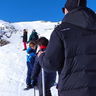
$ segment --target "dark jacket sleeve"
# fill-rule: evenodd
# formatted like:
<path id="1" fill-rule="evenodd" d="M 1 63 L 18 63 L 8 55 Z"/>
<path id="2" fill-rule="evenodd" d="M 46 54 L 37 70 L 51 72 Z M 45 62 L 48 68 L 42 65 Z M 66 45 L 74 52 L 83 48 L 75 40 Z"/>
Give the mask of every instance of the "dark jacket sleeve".
<path id="1" fill-rule="evenodd" d="M 31 35 L 29 37 L 28 44 L 32 39 L 32 32 Z"/>
<path id="2" fill-rule="evenodd" d="M 44 53 L 40 55 L 39 60 L 40 63 L 43 68 L 47 71 L 60 71 L 61 70 L 64 63 L 64 46 L 63 42 L 61 38 L 61 35 L 58 29 L 58 28 L 54 30 L 51 36 L 50 41 L 46 50 L 45 55 Z"/>

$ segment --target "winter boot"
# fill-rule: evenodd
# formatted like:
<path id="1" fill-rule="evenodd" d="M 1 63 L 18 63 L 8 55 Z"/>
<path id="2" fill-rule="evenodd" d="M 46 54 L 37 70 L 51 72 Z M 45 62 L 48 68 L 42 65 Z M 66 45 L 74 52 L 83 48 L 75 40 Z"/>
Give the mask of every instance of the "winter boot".
<path id="1" fill-rule="evenodd" d="M 24 90 L 28 90 L 34 87 L 31 85 L 27 85 L 26 89 L 25 87 Z"/>
<path id="2" fill-rule="evenodd" d="M 26 48 L 22 50 L 24 51 L 28 49 L 26 49 Z"/>

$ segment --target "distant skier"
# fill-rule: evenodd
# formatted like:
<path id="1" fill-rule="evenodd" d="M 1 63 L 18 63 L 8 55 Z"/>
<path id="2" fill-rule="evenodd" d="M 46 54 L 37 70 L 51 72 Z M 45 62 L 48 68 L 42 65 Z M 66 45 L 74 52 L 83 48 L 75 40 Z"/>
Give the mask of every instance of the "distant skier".
<path id="1" fill-rule="evenodd" d="M 27 43 L 29 43 L 31 41 L 37 41 L 39 37 L 38 34 L 34 28 L 31 34 Z"/>
<path id="2" fill-rule="evenodd" d="M 27 40 L 27 35 L 28 33 L 26 29 L 24 29 L 23 32 L 23 43 L 24 47 L 23 51 L 27 49 L 27 44 L 26 46 Z"/>
<path id="3" fill-rule="evenodd" d="M 35 41 L 31 41 L 29 44 L 29 48 L 26 50 L 27 54 L 27 69 L 28 67 L 27 72 L 27 76 L 26 81 L 27 87 L 23 90 L 27 90 L 31 88 L 32 88 L 33 85 L 31 83 L 31 78 L 32 72 L 34 65 L 34 63 L 36 55 L 36 49 L 35 51 L 36 47 L 35 49 L 36 45 L 34 42 Z"/>
<path id="4" fill-rule="evenodd" d="M 42 78 L 41 65 L 39 62 L 38 55 L 35 60 L 34 66 L 32 74 L 32 80 L 34 80 L 34 82 L 37 78 L 37 83 L 39 91 L 39 96 L 43 96 L 43 92 L 42 91 L 44 90 L 42 90 Z M 44 83 L 45 83 L 45 96 L 51 96 L 51 93 L 50 88 L 54 85 L 56 77 L 56 72 L 48 72 L 44 71 L 45 75 L 44 77 L 45 81 L 45 82 L 43 82 Z M 42 50 L 44 53 L 46 50 L 46 48 L 48 43 L 48 39 L 44 38 L 46 37 L 41 37 L 40 39 L 39 37 L 37 44 L 38 42 L 39 48 L 40 50 L 38 51 Z M 53 67 L 55 67 L 54 65 Z"/>

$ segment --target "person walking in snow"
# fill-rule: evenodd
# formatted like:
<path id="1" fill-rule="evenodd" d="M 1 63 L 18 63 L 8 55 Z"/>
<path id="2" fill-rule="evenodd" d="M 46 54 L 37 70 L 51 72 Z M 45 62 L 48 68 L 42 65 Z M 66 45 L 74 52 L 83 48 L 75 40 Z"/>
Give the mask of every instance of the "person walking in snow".
<path id="1" fill-rule="evenodd" d="M 26 50 L 27 54 L 27 74 L 26 83 L 27 87 L 23 90 L 27 90 L 34 87 L 33 86 L 31 83 L 32 83 L 31 80 L 32 71 L 34 66 L 34 63 L 36 55 L 36 47 L 35 49 L 36 45 L 34 42 L 35 41 L 31 41 L 29 44 L 29 48 Z"/>
<path id="2" fill-rule="evenodd" d="M 27 44 L 26 46 L 27 40 L 27 35 L 28 33 L 26 29 L 24 29 L 23 32 L 23 41 L 24 49 L 22 50 L 26 50 L 27 48 Z"/>
<path id="3" fill-rule="evenodd" d="M 58 88 L 59 96 L 96 96 L 96 16 L 95 12 L 86 6 L 87 5 L 87 1 L 85 0 L 67 0 L 63 9 L 65 16 L 61 24 L 55 28 L 56 29 L 52 32 L 50 40 L 45 53 L 39 52 L 42 53 L 39 57 L 39 62 L 45 70 L 45 71 L 49 71 L 54 72 L 59 70 L 61 71 L 60 74 Z"/>
<path id="4" fill-rule="evenodd" d="M 32 80 L 34 80 L 34 82 L 37 78 L 37 84 L 39 91 L 39 96 L 43 96 L 42 83 L 42 75 L 41 68 L 42 68 L 40 63 L 39 62 L 38 55 L 35 60 L 34 66 L 32 74 L 32 78 L 31 76 Z M 44 74 L 45 84 L 45 96 L 52 96 L 51 93 L 50 88 L 54 85 L 56 78 L 56 72 L 50 72 L 44 71 L 45 76 Z M 45 52 L 46 50 L 46 48 L 48 43 L 48 39 L 44 38 L 46 37 L 43 37 L 39 38 L 37 42 L 40 50 L 39 51 L 43 50 L 41 51 Z"/>
<path id="5" fill-rule="evenodd" d="M 37 41 L 39 37 L 38 38 L 38 34 L 34 28 L 31 34 L 27 43 L 29 43 L 31 41 Z"/>

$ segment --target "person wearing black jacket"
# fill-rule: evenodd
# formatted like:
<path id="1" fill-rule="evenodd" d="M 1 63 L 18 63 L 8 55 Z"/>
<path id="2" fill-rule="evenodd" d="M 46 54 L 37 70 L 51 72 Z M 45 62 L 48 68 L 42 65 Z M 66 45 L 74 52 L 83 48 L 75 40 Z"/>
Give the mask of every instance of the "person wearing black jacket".
<path id="1" fill-rule="evenodd" d="M 96 17 L 95 12 L 94 12 L 89 8 L 86 7 L 86 0 L 67 0 L 66 5 L 65 3 L 65 8 L 63 8 L 63 12 L 66 13 L 64 18 L 61 24 L 57 27 L 55 29 L 51 35 L 51 37 L 48 46 L 46 50 L 46 53 L 42 53 L 39 57 L 39 61 L 42 65 L 42 66 L 46 71 L 50 71 L 54 72 L 59 70 L 61 71 L 59 81 L 58 88 L 59 96 L 96 96 Z"/>
<path id="2" fill-rule="evenodd" d="M 41 65 L 38 60 L 38 55 L 35 60 L 34 67 L 32 73 L 32 78 L 31 76 L 32 80 L 32 81 L 36 81 L 37 79 L 37 84 L 39 91 L 39 96 L 43 96 L 42 83 L 42 70 L 40 69 L 42 68 Z M 44 74 L 44 76 L 45 82 L 44 81 L 43 83 L 45 83 L 45 92 L 45 96 L 52 96 L 51 93 L 50 88 L 54 85 L 56 78 L 56 72 L 50 72 L 44 71 L 45 76 Z M 48 43 L 48 39 L 44 37 L 42 37 L 38 39 L 38 42 L 37 42 L 40 48 L 39 47 L 40 50 L 38 51 L 42 50 L 44 53 L 46 50 L 46 48 Z"/>
<path id="3" fill-rule="evenodd" d="M 23 41 L 24 49 L 22 50 L 26 50 L 27 48 L 27 44 L 26 46 L 27 40 L 27 35 L 28 33 L 26 29 L 24 29 L 23 32 Z"/>

